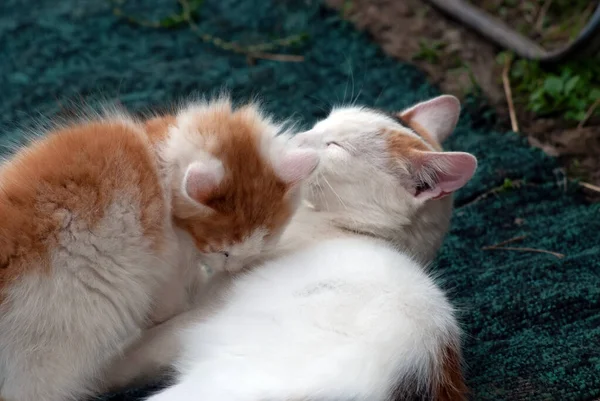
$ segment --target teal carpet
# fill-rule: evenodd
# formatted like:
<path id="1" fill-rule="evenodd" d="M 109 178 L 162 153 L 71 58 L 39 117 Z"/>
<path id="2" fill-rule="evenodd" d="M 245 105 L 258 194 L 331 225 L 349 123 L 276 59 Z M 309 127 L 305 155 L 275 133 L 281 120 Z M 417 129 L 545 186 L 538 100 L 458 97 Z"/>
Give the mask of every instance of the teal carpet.
<path id="1" fill-rule="evenodd" d="M 238 99 L 260 94 L 269 110 L 281 117 L 294 116 L 308 125 L 324 115 L 330 104 L 356 97 L 360 103 L 396 110 L 439 93 L 419 70 L 387 58 L 369 39 L 314 0 L 206 0 L 200 11 L 199 30 L 230 39 L 255 43 L 302 32 L 309 36 L 294 51 L 305 56 L 303 63 L 285 63 L 258 59 L 253 65 L 245 58 L 202 43 L 188 28 L 158 29 L 132 25 L 114 16 L 108 3 L 101 0 L 3 0 L 0 4 L 0 143 L 5 144 L 15 140 L 17 126 L 30 124 L 41 113 L 46 116 L 69 115 L 70 103 L 115 98 L 134 111 L 144 112 L 150 106 L 167 106 L 192 93 L 210 93 L 227 87 Z M 563 186 L 563 178 L 554 174 L 555 162 L 529 146 L 518 135 L 493 130 L 493 114 L 474 99 L 468 100 L 459 125 L 447 148 L 472 152 L 479 158 L 481 167 L 472 182 L 457 195 L 454 225 L 435 267 L 459 309 L 465 333 L 464 345 L 468 380 L 473 400 L 592 400 L 600 397 L 600 207 L 585 205 L 573 185 Z M 131 0 L 124 5 L 125 13 L 157 19 L 177 10 L 176 0 Z M 481 249 L 522 234 L 528 237 L 509 246 L 545 249 L 567 255 L 562 261 L 549 254 Z M 480 196 L 508 180 L 526 184 L 484 197 Z M 113 401 L 135 400 L 144 390 L 133 390 L 104 398 Z"/>

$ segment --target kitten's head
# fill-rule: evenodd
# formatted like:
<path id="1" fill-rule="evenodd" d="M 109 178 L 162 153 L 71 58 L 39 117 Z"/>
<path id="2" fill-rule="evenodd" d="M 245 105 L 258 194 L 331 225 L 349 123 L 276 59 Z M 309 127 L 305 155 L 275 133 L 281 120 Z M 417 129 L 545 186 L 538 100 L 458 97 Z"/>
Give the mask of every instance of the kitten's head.
<path id="1" fill-rule="evenodd" d="M 308 200 L 319 210 L 336 213 L 336 222 L 349 229 L 363 231 L 390 239 L 400 244 L 412 247 L 415 254 L 423 259 L 431 259 L 447 230 L 451 212 L 451 194 L 466 184 L 475 171 L 477 163 L 476 158 L 470 154 L 461 152 L 443 152 L 440 143 L 451 134 L 457 124 L 460 108 L 458 100 L 451 96 L 440 96 L 398 113 L 390 114 L 362 107 L 344 107 L 334 109 L 327 118 L 317 123 L 311 130 L 297 135 L 294 140 L 303 146 L 322 150 L 321 161 L 318 172 L 309 183 Z M 407 235 L 422 243 L 422 245 L 407 244 Z"/>
<path id="2" fill-rule="evenodd" d="M 189 233 L 210 267 L 219 270 L 235 271 L 250 263 L 261 253 L 275 244 L 298 206 L 301 184 L 315 169 L 319 162 L 318 152 L 308 149 L 299 149 L 291 145 L 285 136 L 276 136 L 282 129 L 263 116 L 255 105 L 247 105 L 234 110 L 228 100 L 219 100 L 214 102 L 193 105 L 180 112 L 171 126 L 161 152 L 167 165 L 172 167 L 170 173 L 173 184 L 173 213 L 177 225 Z"/>

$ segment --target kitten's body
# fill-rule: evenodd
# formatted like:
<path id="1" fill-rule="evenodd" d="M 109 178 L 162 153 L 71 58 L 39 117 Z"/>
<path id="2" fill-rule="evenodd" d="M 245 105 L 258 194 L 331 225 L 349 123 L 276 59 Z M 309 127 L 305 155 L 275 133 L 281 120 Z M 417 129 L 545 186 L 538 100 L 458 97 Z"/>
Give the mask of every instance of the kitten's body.
<path id="1" fill-rule="evenodd" d="M 102 373 L 103 363 L 141 333 L 152 304 L 152 295 L 158 285 L 170 275 L 168 260 L 175 261 L 177 248 L 169 215 L 170 199 L 162 184 L 158 167 L 143 130 L 134 123 L 114 120 L 61 130 L 21 152 L 0 171 L 2 190 L 0 197 L 1 220 L 0 251 L 2 266 L 0 273 L 0 397 L 7 401 L 63 400 L 91 391 L 95 384 L 89 379 Z"/>
<path id="2" fill-rule="evenodd" d="M 149 401 L 370 400 L 410 399 L 417 395 L 440 401 L 461 401 L 466 398 L 461 366 L 460 333 L 452 306 L 426 271 L 426 266 L 410 256 L 429 261 L 433 257 L 447 229 L 450 215 L 448 195 L 466 183 L 475 169 L 475 158 L 465 153 L 440 152 L 438 141 L 451 133 L 458 117 L 458 103 L 452 98 L 442 97 L 419 105 L 401 114 L 409 127 L 419 125 L 423 136 L 380 113 L 364 109 L 343 109 L 334 113 L 310 131 L 297 136 L 297 141 L 311 147 L 324 149 L 318 174 L 310 183 L 309 199 L 312 204 L 300 210 L 283 236 L 280 245 L 260 268 L 230 280 L 217 281 L 222 304 L 216 304 L 207 318 L 200 310 L 181 316 L 162 331 L 163 344 L 175 354 L 161 356 L 166 359 L 181 354 L 174 364 L 178 372 L 175 385 L 152 397 Z M 152 349 L 160 349 L 161 342 L 157 341 Z M 397 251 L 413 246 L 409 251 Z"/>
<path id="3" fill-rule="evenodd" d="M 143 124 L 124 117 L 111 117 L 58 129 L 19 152 L 0 169 L 0 353 L 0 398 L 4 401 L 64 401 L 92 394 L 100 387 L 108 364 L 138 338 L 151 322 L 161 322 L 187 309 L 187 293 L 168 289 L 171 283 L 195 279 L 200 260 L 208 258 L 217 269 L 232 270 L 275 242 L 297 205 L 298 196 L 296 184 L 313 170 L 318 160 L 314 152 L 290 151 L 273 137 L 279 130 L 250 106 L 234 112 L 226 101 L 193 106 L 182 110 L 162 140 L 151 140 Z M 214 231 L 215 219 L 228 232 Z M 246 245 L 246 238 L 253 238 L 253 249 Z M 231 252 L 231 258 L 223 257 L 222 252 Z M 175 296 L 163 299 L 165 292 Z"/>

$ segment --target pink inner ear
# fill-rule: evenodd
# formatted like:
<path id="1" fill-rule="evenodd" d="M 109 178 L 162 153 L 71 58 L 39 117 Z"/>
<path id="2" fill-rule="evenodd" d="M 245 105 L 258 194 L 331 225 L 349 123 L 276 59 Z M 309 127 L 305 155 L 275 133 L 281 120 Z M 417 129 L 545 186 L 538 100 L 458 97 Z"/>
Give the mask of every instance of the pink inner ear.
<path id="1" fill-rule="evenodd" d="M 189 165 L 183 180 L 183 188 L 186 194 L 193 200 L 201 204 L 205 202 L 218 187 L 222 180 L 224 173 L 223 164 L 217 160 L 205 162 L 195 162 Z"/>
<path id="2" fill-rule="evenodd" d="M 420 103 L 401 113 L 404 118 L 417 123 L 422 127 L 431 135 L 435 137 L 438 142 L 443 142 L 452 132 L 455 128 L 460 114 L 460 102 L 453 96 L 447 95 L 443 95 L 424 102 Z"/>
<path id="3" fill-rule="evenodd" d="M 460 152 L 424 152 L 421 156 L 421 161 L 423 168 L 434 169 L 437 181 L 430 188 L 418 194 L 416 198 L 423 199 L 438 199 L 448 195 L 463 187 L 472 178 L 477 166 L 477 159 L 471 154 Z"/>
<path id="4" fill-rule="evenodd" d="M 275 164 L 276 173 L 283 181 L 289 184 L 295 184 L 309 177 L 319 164 L 319 155 L 315 150 L 307 149 L 296 149 L 294 150 L 288 151 L 279 158 Z"/>

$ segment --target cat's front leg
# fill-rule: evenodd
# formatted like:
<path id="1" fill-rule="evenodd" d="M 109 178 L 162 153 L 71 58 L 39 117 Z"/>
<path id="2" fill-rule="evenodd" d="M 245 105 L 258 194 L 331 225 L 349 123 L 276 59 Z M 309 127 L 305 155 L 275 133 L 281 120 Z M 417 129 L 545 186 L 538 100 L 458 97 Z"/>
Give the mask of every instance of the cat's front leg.
<path id="1" fill-rule="evenodd" d="M 231 284 L 233 276 L 227 273 L 213 273 L 207 284 L 203 272 L 192 274 L 188 272 L 186 276 L 188 288 L 181 291 L 186 295 L 189 307 L 184 311 L 171 318 L 144 331 L 140 339 L 127 349 L 123 356 L 115 360 L 106 371 L 104 381 L 106 390 L 113 390 L 125 387 L 134 383 L 148 382 L 159 377 L 169 371 L 180 355 L 182 345 L 181 340 L 181 332 L 191 325 L 200 321 L 218 306 L 223 294 Z"/>
<path id="2" fill-rule="evenodd" d="M 127 349 L 122 356 L 114 360 L 106 370 L 103 379 L 103 386 L 107 391 L 120 389 L 134 384 L 143 384 L 158 378 L 168 372 L 180 354 L 182 346 L 180 335 L 181 331 L 200 318 L 201 310 L 190 310 L 176 316 L 145 331 L 139 340 Z"/>
<path id="3" fill-rule="evenodd" d="M 154 297 L 154 306 L 149 317 L 150 328 L 165 322 L 174 317 L 189 310 L 191 306 L 188 297 L 187 288 L 189 284 L 187 275 L 178 267 L 163 284 L 159 287 L 158 291 Z"/>

